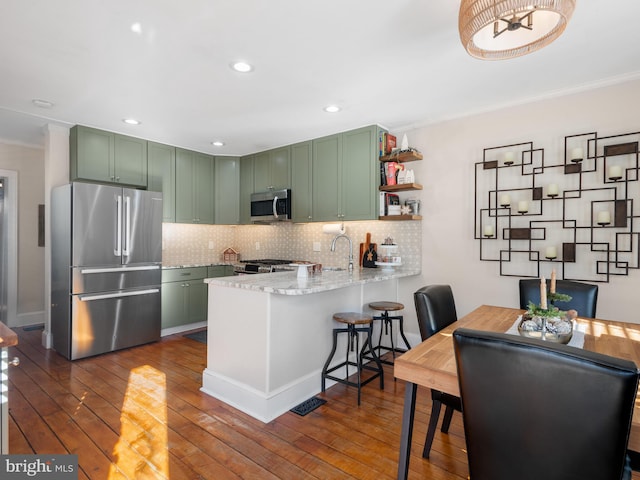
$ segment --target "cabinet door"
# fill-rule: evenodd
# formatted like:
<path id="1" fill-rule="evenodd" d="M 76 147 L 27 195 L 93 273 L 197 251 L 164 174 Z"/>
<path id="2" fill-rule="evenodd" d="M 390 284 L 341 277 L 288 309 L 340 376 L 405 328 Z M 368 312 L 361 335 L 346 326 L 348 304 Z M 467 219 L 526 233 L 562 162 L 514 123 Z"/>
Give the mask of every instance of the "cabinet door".
<path id="1" fill-rule="evenodd" d="M 175 222 L 175 147 L 152 142 L 148 142 L 148 169 L 147 186 L 149 191 L 159 191 L 163 193 L 163 222 Z"/>
<path id="2" fill-rule="evenodd" d="M 272 187 L 271 178 L 271 168 L 269 152 L 261 152 L 253 156 L 254 180 L 254 186 L 253 193 L 267 191 Z"/>
<path id="3" fill-rule="evenodd" d="M 188 282 L 188 287 L 186 287 L 188 298 L 187 302 L 188 306 L 187 323 L 203 322 L 207 320 L 207 301 L 208 287 L 203 280 L 196 280 Z"/>
<path id="4" fill-rule="evenodd" d="M 215 157 L 215 224 L 239 224 L 240 207 L 239 203 L 240 195 L 240 159 L 236 157 Z"/>
<path id="5" fill-rule="evenodd" d="M 254 155 L 250 156 L 242 157 L 240 160 L 240 189 L 239 206 L 240 210 L 239 217 L 239 222 L 242 224 L 250 224 L 250 197 L 254 190 L 254 170 L 253 166 L 254 162 Z"/>
<path id="6" fill-rule="evenodd" d="M 180 325 L 187 323 L 186 321 L 185 282 L 171 282 L 162 284 L 161 309 L 161 328 L 163 329 Z"/>
<path id="7" fill-rule="evenodd" d="M 71 129 L 70 136 L 70 180 L 90 180 L 104 182 L 115 182 L 114 163 L 115 150 L 114 143 L 114 134 L 112 133 L 82 126 L 75 126 Z"/>
<path id="8" fill-rule="evenodd" d="M 313 190 L 312 181 L 312 141 L 302 142 L 291 147 L 291 169 L 292 211 L 292 218 L 294 222 L 307 222 L 312 221 L 312 194 Z"/>
<path id="9" fill-rule="evenodd" d="M 192 151 L 176 148 L 176 222 L 181 223 L 197 223 L 214 224 L 214 161 L 212 156 Z"/>
<path id="10" fill-rule="evenodd" d="M 176 148 L 176 165 L 175 204 L 175 218 L 177 223 L 195 223 L 194 203 L 193 180 L 194 173 L 193 152 L 187 150 Z"/>
<path id="11" fill-rule="evenodd" d="M 269 152 L 270 159 L 271 183 L 271 187 L 274 189 L 285 189 L 291 187 L 291 148 L 289 146 L 277 149 L 276 149 Z"/>
<path id="12" fill-rule="evenodd" d="M 147 187 L 147 141 L 142 139 L 115 134 L 114 140 L 115 149 L 114 162 L 115 182 L 123 184 L 142 187 Z"/>
<path id="13" fill-rule="evenodd" d="M 339 184 L 340 160 L 342 149 L 342 136 L 337 134 L 313 140 L 313 159 L 312 172 L 313 176 L 312 207 L 314 221 L 333 221 L 341 219 L 339 210 L 341 189 Z"/>
<path id="14" fill-rule="evenodd" d="M 193 181 L 195 198 L 194 203 L 197 223 L 209 224 L 213 224 L 215 219 L 214 208 L 214 190 L 215 186 L 214 181 L 215 177 L 214 170 L 214 160 L 213 156 L 195 152 L 194 157 L 195 164 Z"/>
<path id="15" fill-rule="evenodd" d="M 378 199 L 377 180 L 379 173 L 379 162 L 377 156 L 378 126 L 371 126 L 343 133 L 341 169 L 341 212 L 346 220 L 370 220 L 378 218 L 377 203 Z"/>

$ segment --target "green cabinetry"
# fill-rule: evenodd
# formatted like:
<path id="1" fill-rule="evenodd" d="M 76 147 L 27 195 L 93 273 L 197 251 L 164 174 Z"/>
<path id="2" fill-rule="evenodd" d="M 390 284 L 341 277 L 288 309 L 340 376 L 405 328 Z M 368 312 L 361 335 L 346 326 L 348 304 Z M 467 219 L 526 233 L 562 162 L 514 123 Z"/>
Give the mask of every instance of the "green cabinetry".
<path id="1" fill-rule="evenodd" d="M 254 192 L 258 192 L 290 188 L 291 184 L 290 173 L 290 146 L 280 148 L 271 150 L 254 155 Z"/>
<path id="2" fill-rule="evenodd" d="M 254 155 L 243 157 L 240 160 L 240 165 L 239 210 L 239 224 L 250 224 L 250 197 L 254 190 L 254 171 L 253 167 L 254 163 Z"/>
<path id="3" fill-rule="evenodd" d="M 215 224 L 238 224 L 240 220 L 240 207 L 239 203 L 240 195 L 240 159 L 237 157 L 225 157 L 219 156 L 215 158 L 215 199 L 214 203 L 215 209 Z"/>
<path id="4" fill-rule="evenodd" d="M 227 276 L 234 276 L 234 269 L 233 265 L 212 265 L 208 267 L 207 278 L 211 278 Z"/>
<path id="5" fill-rule="evenodd" d="M 312 194 L 313 190 L 312 179 L 312 160 L 313 156 L 312 141 L 306 141 L 291 146 L 291 179 L 292 201 L 292 220 L 295 222 L 311 222 L 313 218 L 312 206 L 313 202 Z"/>
<path id="6" fill-rule="evenodd" d="M 84 180 L 127 185 L 142 187 L 147 187 L 147 141 L 141 139 L 95 129 L 79 125 L 72 128 L 70 134 L 70 180 Z"/>
<path id="7" fill-rule="evenodd" d="M 187 268 L 163 269 L 162 274 L 161 329 L 169 328 L 206 321 L 207 317 L 207 284 L 203 283 L 207 275 L 207 267 L 193 267 Z"/>
<path id="8" fill-rule="evenodd" d="M 312 206 L 314 221 L 365 220 L 377 219 L 378 214 L 377 207 L 378 198 L 377 187 L 377 177 L 379 173 L 379 162 L 377 161 L 378 127 L 374 125 L 313 140 L 313 158 L 312 175 L 313 179 Z"/>
<path id="9" fill-rule="evenodd" d="M 214 224 L 214 157 L 197 152 L 176 148 L 176 223 L 193 223 Z"/>
<path id="10" fill-rule="evenodd" d="M 163 193 L 163 222 L 175 222 L 175 195 L 176 147 L 152 142 L 148 142 L 148 190 L 155 191 L 159 191 Z"/>

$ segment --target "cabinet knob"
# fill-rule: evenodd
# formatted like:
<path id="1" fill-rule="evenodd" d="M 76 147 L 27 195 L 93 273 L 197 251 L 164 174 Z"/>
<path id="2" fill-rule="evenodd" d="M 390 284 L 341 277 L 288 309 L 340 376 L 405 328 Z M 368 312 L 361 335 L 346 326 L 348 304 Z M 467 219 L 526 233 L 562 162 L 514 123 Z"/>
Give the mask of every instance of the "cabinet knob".
<path id="1" fill-rule="evenodd" d="M 19 366 L 20 364 L 20 359 L 18 357 L 14 357 L 11 361 L 7 362 L 9 363 L 9 365 L 15 366 Z"/>
<path id="2" fill-rule="evenodd" d="M 116 178 L 116 181 L 120 181 L 120 177 L 118 175 Z"/>

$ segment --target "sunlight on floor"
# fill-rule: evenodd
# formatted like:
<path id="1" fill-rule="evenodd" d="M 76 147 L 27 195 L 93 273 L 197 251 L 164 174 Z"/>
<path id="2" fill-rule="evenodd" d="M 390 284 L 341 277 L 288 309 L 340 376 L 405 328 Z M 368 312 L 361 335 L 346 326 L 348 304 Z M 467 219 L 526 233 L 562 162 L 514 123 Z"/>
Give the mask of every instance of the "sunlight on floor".
<path id="1" fill-rule="evenodd" d="M 115 461 L 110 468 L 109 480 L 124 478 L 135 479 L 143 478 L 158 479 L 169 479 L 166 390 L 165 374 L 149 366 L 142 366 L 131 371 L 121 413 L 121 430 L 120 437 L 114 448 Z"/>

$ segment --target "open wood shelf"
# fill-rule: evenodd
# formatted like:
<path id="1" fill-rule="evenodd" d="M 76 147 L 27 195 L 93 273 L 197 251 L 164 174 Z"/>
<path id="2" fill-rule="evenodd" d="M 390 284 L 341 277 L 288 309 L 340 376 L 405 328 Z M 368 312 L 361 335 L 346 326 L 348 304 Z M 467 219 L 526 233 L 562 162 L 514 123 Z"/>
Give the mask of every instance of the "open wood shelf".
<path id="1" fill-rule="evenodd" d="M 398 163 L 414 161 L 423 159 L 423 155 L 418 152 L 410 151 L 412 152 L 394 153 L 390 154 L 379 157 L 380 162 L 400 162 Z"/>
<path id="2" fill-rule="evenodd" d="M 414 215 L 408 214 L 406 215 L 395 215 L 379 216 L 379 220 L 391 220 L 395 221 L 412 220 L 422 220 L 422 216 L 420 215 Z"/>
<path id="3" fill-rule="evenodd" d="M 379 186 L 379 191 L 388 192 L 406 191 L 413 190 L 423 190 L 423 185 L 415 183 L 408 183 L 406 184 L 387 185 Z"/>

